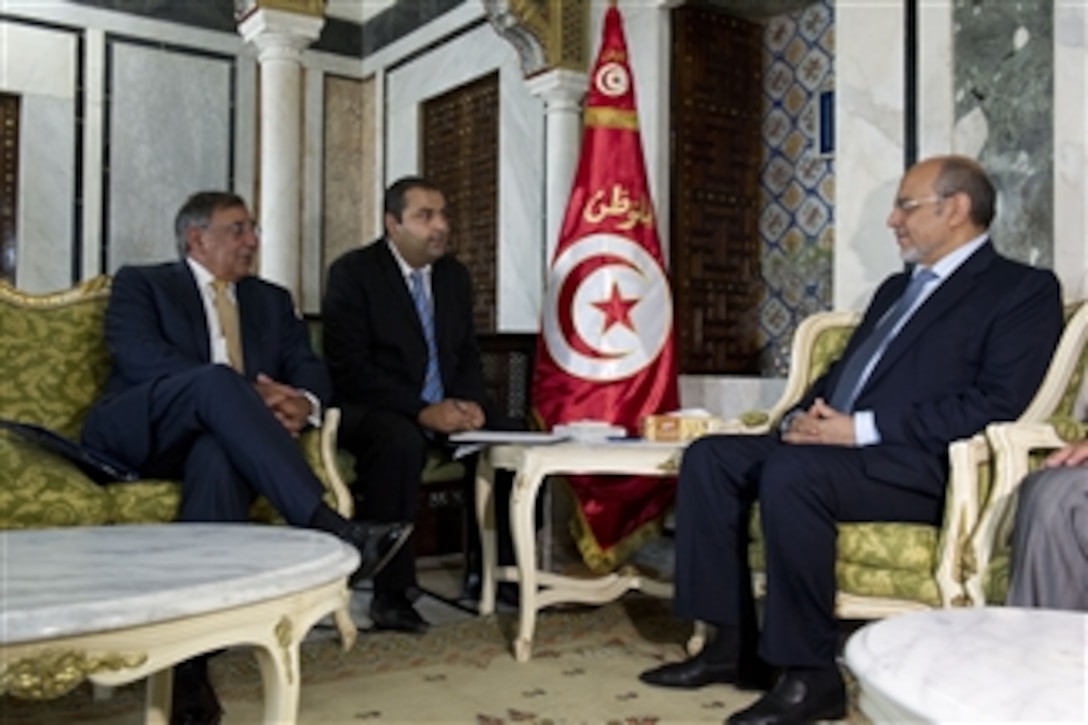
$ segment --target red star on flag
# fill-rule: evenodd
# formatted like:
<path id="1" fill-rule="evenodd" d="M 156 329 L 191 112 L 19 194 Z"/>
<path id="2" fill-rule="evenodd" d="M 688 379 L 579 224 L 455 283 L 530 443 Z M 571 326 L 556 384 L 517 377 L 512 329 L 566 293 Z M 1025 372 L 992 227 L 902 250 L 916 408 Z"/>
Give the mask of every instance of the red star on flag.
<path id="1" fill-rule="evenodd" d="M 610 298 L 603 301 L 593 302 L 593 306 L 601 310 L 605 316 L 602 333 L 607 333 L 614 324 L 621 324 L 634 332 L 635 328 L 630 318 L 631 309 L 639 302 L 640 298 L 623 298 L 617 283 L 613 282 Z"/>

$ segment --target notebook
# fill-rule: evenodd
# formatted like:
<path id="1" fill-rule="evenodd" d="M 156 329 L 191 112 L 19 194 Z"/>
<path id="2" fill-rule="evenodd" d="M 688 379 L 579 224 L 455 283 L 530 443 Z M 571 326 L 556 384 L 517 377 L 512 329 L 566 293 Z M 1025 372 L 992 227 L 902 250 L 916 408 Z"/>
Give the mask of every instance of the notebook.
<path id="1" fill-rule="evenodd" d="M 106 455 L 83 446 L 42 426 L 0 418 L 0 429 L 7 430 L 27 441 L 72 462 L 97 483 L 101 484 L 120 481 L 131 482 L 139 479 L 138 473 Z"/>

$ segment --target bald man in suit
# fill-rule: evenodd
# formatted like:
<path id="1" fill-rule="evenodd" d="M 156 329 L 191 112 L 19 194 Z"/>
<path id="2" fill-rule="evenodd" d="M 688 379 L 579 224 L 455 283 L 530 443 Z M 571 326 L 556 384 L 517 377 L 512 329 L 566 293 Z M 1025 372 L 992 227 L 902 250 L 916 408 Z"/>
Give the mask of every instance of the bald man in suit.
<path id="1" fill-rule="evenodd" d="M 698 656 L 642 673 L 643 682 L 663 687 L 692 688 L 720 682 L 769 691 L 753 705 L 730 716 L 729 724 L 764 725 L 844 718 L 846 705 L 844 684 L 835 662 L 839 637 L 834 608 L 837 522 L 898 521 L 940 525 L 949 466 L 946 449 L 952 441 L 973 435 L 990 422 L 1015 419 L 1027 405 L 1043 377 L 1063 325 L 1059 285 L 1051 271 L 1032 268 L 1000 256 L 986 233 L 995 211 L 996 193 L 986 173 L 971 159 L 949 155 L 917 163 L 903 177 L 888 220 L 908 269 L 881 284 L 840 360 L 815 381 L 775 434 L 760 436 L 711 436 L 695 442 L 684 455 L 678 486 L 675 613 L 716 625 L 717 635 Z M 767 567 L 767 593 L 762 631 L 757 624 L 747 556 L 748 517 L 754 503 L 759 502 Z"/>

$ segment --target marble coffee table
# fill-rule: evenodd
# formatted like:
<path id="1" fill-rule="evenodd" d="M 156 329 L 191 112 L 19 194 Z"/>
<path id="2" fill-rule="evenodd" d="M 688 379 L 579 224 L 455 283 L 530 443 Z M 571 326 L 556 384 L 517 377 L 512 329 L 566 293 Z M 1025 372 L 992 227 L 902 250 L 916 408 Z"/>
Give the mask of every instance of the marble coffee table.
<path id="1" fill-rule="evenodd" d="M 1079 722 L 1088 722 L 1088 613 L 996 607 L 925 611 L 893 617 L 864 626 L 848 639 L 844 660 L 860 683 L 860 709 L 876 722 Z"/>
<path id="2" fill-rule="evenodd" d="M 281 526 L 176 523 L 163 525 L 94 527 L 1 532 L 0 541 L 0 693 L 36 700 L 61 696 L 87 679 L 98 685 L 117 686 L 148 677 L 146 723 L 167 723 L 170 711 L 173 666 L 196 655 L 238 645 L 254 646 L 265 686 L 265 723 L 295 723 L 299 697 L 299 644 L 307 632 L 321 618 L 336 611 L 347 647 L 354 641 L 354 627 L 346 627 L 347 577 L 360 562 L 357 550 L 327 534 Z"/>

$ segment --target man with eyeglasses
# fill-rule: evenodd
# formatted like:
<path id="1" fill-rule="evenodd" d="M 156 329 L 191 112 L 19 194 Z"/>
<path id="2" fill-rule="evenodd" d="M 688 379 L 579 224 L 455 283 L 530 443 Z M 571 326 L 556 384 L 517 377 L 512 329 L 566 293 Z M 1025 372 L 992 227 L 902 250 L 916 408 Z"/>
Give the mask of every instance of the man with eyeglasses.
<path id="1" fill-rule="evenodd" d="M 104 395 L 89 412 L 83 432 L 84 443 L 111 456 L 149 478 L 181 479 L 180 522 L 245 522 L 254 498 L 262 494 L 291 525 L 326 531 L 359 548 L 362 563 L 353 578 L 370 577 L 388 562 L 410 535 L 412 524 L 347 521 L 322 501 L 323 488 L 293 439 L 307 426 L 320 424 L 322 400 L 328 400 L 331 386 L 325 366 L 310 348 L 308 334 L 287 290 L 251 275 L 260 238 L 243 198 L 228 192 L 200 192 L 190 197 L 176 214 L 175 231 L 181 261 L 145 266 L 124 266 L 114 276 L 105 321 L 105 336 L 114 362 Z M 206 656 L 175 667 L 175 696 L 171 723 L 217 723 L 222 710 L 207 678 Z"/>
<path id="2" fill-rule="evenodd" d="M 1063 324 L 1059 285 L 1053 274 L 999 256 L 986 232 L 995 212 L 996 190 L 976 161 L 955 155 L 922 160 L 904 175 L 888 221 L 908 268 L 882 282 L 840 359 L 814 383 L 773 434 L 762 436 L 710 436 L 694 442 L 685 453 L 680 474 L 676 518 L 676 615 L 715 624 L 716 635 L 696 657 L 643 672 L 641 681 L 663 687 L 694 688 L 718 682 L 769 691 L 751 706 L 730 716 L 729 724 L 762 725 L 844 718 L 846 709 L 845 685 L 836 665 L 838 631 L 835 615 L 837 522 L 898 521 L 939 525 L 949 467 L 947 448 L 952 441 L 971 436 L 992 421 L 1016 419 L 1029 402 L 1046 371 Z M 758 501 L 766 555 L 767 592 L 762 629 L 758 628 L 747 554 L 748 514 Z"/>

